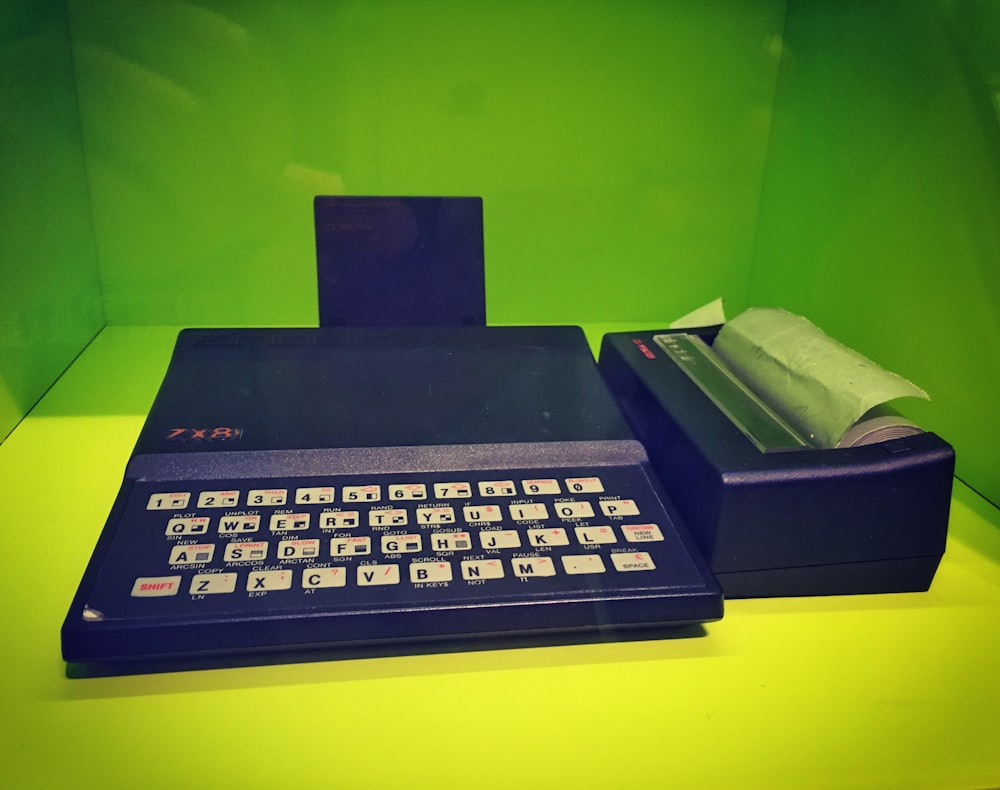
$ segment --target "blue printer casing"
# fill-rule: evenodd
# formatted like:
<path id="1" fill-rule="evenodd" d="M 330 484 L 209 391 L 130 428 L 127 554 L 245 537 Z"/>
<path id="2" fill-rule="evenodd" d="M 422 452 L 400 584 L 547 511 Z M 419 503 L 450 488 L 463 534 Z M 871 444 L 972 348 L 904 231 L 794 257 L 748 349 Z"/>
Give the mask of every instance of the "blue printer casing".
<path id="1" fill-rule="evenodd" d="M 644 444 L 655 469 L 729 598 L 925 591 L 929 588 L 945 548 L 955 458 L 952 446 L 930 431 L 859 447 L 762 452 L 657 344 L 653 337 L 673 330 L 605 334 L 600 350 L 599 367 L 636 435 Z M 681 330 L 711 343 L 720 327 Z"/>

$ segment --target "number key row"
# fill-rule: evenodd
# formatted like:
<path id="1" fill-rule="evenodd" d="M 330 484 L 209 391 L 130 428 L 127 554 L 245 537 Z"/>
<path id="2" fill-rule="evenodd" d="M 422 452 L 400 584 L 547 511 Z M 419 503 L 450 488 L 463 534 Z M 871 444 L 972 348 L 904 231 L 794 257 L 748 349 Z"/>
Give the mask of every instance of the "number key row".
<path id="1" fill-rule="evenodd" d="M 211 490 L 198 492 L 194 506 L 198 508 L 230 508 L 240 505 L 242 492 L 238 490 Z M 146 510 L 179 510 L 191 507 L 193 492 L 176 492 L 157 492 L 148 497 Z M 250 506 L 285 506 L 288 502 L 289 488 L 270 488 L 266 489 L 252 489 L 246 492 L 245 505 Z M 294 504 L 328 504 L 334 502 L 336 493 L 334 485 L 294 488 Z M 341 487 L 341 502 L 382 502 L 383 486 L 379 484 L 345 486 Z M 391 501 L 427 500 L 428 496 L 427 485 L 422 483 L 401 483 L 386 485 L 387 498 Z M 474 493 L 470 482 L 433 482 L 432 491 L 435 499 L 469 499 Z M 476 489 L 481 497 L 517 496 L 518 488 L 514 480 L 477 481 Z M 563 494 L 562 485 L 555 478 L 520 480 L 520 490 L 524 495 Z M 604 488 L 600 478 L 594 477 L 564 478 L 565 491 L 571 493 L 603 493 Z"/>

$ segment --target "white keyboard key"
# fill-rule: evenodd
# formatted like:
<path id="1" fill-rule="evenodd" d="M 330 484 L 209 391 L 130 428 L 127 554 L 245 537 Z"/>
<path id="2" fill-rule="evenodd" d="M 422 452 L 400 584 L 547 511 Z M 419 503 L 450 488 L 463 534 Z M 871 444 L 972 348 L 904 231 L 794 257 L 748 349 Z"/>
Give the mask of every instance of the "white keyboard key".
<path id="1" fill-rule="evenodd" d="M 295 504 L 328 504 L 334 502 L 335 492 L 334 487 L 328 486 L 322 487 L 305 487 L 296 489 Z"/>
<path id="2" fill-rule="evenodd" d="M 182 577 L 178 576 L 138 577 L 135 581 L 131 593 L 131 597 L 167 597 L 176 595 L 179 591 Z"/>
<path id="3" fill-rule="evenodd" d="M 203 534 L 207 532 L 209 523 L 209 517 L 194 517 L 190 518 L 173 518 L 168 521 L 165 533 L 167 535 L 190 535 Z"/>
<path id="4" fill-rule="evenodd" d="M 388 486 L 388 498 L 393 501 L 406 500 L 425 500 L 427 497 L 426 486 L 423 484 L 394 484 Z"/>
<path id="5" fill-rule="evenodd" d="M 559 494 L 561 490 L 558 481 L 554 479 L 533 479 L 529 480 L 521 480 L 522 489 L 525 495 L 555 494 Z"/>
<path id="6" fill-rule="evenodd" d="M 331 556 L 350 556 L 367 555 L 371 553 L 371 541 L 370 537 L 364 536 L 358 536 L 339 539 L 335 538 L 330 541 L 330 552 Z"/>
<path id="7" fill-rule="evenodd" d="M 500 531 L 481 531 L 479 534 L 480 544 L 483 549 L 494 549 L 517 548 L 521 546 L 520 533 L 514 530 L 504 530 Z"/>
<path id="8" fill-rule="evenodd" d="M 218 534 L 241 534 L 255 532 L 259 530 L 260 520 L 260 516 L 256 514 L 241 516 L 231 516 L 225 515 L 220 517 L 218 527 Z"/>
<path id="9" fill-rule="evenodd" d="M 292 514 L 273 514 L 270 519 L 270 531 L 275 532 L 300 531 L 308 529 L 310 521 L 310 513 L 294 513 Z"/>
<path id="10" fill-rule="evenodd" d="M 234 592 L 236 588 L 237 574 L 230 572 L 225 573 L 197 574 L 192 577 L 189 594 L 194 595 L 225 594 Z"/>
<path id="11" fill-rule="evenodd" d="M 561 528 L 543 528 L 539 529 L 529 529 L 526 532 L 530 546 L 552 546 L 569 545 L 569 540 L 568 535 L 565 529 Z"/>
<path id="12" fill-rule="evenodd" d="M 455 522 L 454 508 L 447 506 L 439 507 L 422 507 L 417 509 L 416 514 L 416 522 L 421 525 L 428 524 L 451 524 Z"/>
<path id="13" fill-rule="evenodd" d="M 422 547 L 422 536 L 419 534 L 405 534 L 401 535 L 392 535 L 382 536 L 381 541 L 381 552 L 385 554 L 408 553 L 416 553 L 421 551 Z"/>
<path id="14" fill-rule="evenodd" d="M 248 576 L 246 588 L 247 592 L 265 592 L 290 589 L 292 584 L 292 572 L 285 570 L 271 570 L 267 571 L 252 571 Z"/>
<path id="15" fill-rule="evenodd" d="M 568 491 L 572 493 L 603 493 L 604 489 L 602 481 L 597 477 L 580 477 L 578 478 L 567 478 L 565 481 Z"/>
<path id="16" fill-rule="evenodd" d="M 346 586 L 347 571 L 342 567 L 330 567 L 326 568 L 310 568 L 304 571 L 301 582 L 302 588 L 309 589 L 339 587 Z"/>
<path id="17" fill-rule="evenodd" d="M 467 580 L 492 579 L 502 578 L 504 574 L 503 566 L 499 560 L 470 560 L 461 562 L 462 577 Z"/>
<path id="18" fill-rule="evenodd" d="M 434 484 L 434 495 L 436 499 L 464 498 L 466 499 L 472 497 L 472 492 L 471 485 L 467 482 L 443 482 Z"/>
<path id="19" fill-rule="evenodd" d="M 632 543 L 647 542 L 655 542 L 664 540 L 663 536 L 657 524 L 641 524 L 639 525 L 630 525 L 621 527 L 623 533 L 627 541 Z"/>
<path id="20" fill-rule="evenodd" d="M 381 500 L 381 486 L 377 485 L 364 485 L 360 486 L 344 486 L 342 490 L 342 501 L 347 503 L 354 502 L 375 502 Z"/>
<path id="21" fill-rule="evenodd" d="M 224 553 L 223 558 L 225 563 L 242 562 L 259 562 L 264 560 L 267 556 L 270 544 L 265 541 L 255 541 L 251 542 L 232 542 L 227 544 Z"/>
<path id="22" fill-rule="evenodd" d="M 510 560 L 515 575 L 522 578 L 535 577 L 543 577 L 554 576 L 556 572 L 555 565 L 551 557 L 523 557 Z"/>
<path id="23" fill-rule="evenodd" d="M 582 555 L 563 555 L 562 560 L 564 569 L 567 574 L 574 575 L 606 573 L 606 569 L 602 557 L 597 554 L 586 554 Z"/>
<path id="24" fill-rule="evenodd" d="M 408 512 L 403 509 L 370 510 L 368 521 L 370 527 L 396 527 L 408 524 Z"/>
<path id="25" fill-rule="evenodd" d="M 649 553 L 647 552 L 636 552 L 634 553 L 616 553 L 611 555 L 612 562 L 616 569 L 621 572 L 644 571 L 655 570 L 655 565 Z"/>
<path id="26" fill-rule="evenodd" d="M 183 544 L 172 547 L 168 561 L 169 565 L 190 565 L 211 562 L 213 557 L 215 548 L 214 544 Z"/>
<path id="27" fill-rule="evenodd" d="M 299 540 L 286 540 L 278 543 L 277 559 L 282 560 L 313 558 L 318 556 L 320 541 L 317 539 L 303 539 Z"/>
<path id="28" fill-rule="evenodd" d="M 247 506 L 283 506 L 287 500 L 287 489 L 253 489 L 247 492 Z"/>
<path id="29" fill-rule="evenodd" d="M 448 532 L 433 532 L 430 537 L 430 549 L 436 552 L 453 551 L 465 551 L 472 548 L 472 543 L 470 533 L 466 532 L 446 533 Z"/>
<path id="30" fill-rule="evenodd" d="M 496 505 L 475 505 L 463 507 L 463 517 L 467 523 L 477 523 L 502 521 L 503 517 L 500 507 Z"/>
<path id="31" fill-rule="evenodd" d="M 148 498 L 146 510 L 177 510 L 187 508 L 191 496 L 190 492 L 174 492 L 172 493 L 154 493 Z"/>
<path id="32" fill-rule="evenodd" d="M 585 545 L 616 543 L 617 539 L 613 530 L 610 526 L 591 526 L 587 527 L 575 527 L 575 535 L 578 542 Z"/>
<path id="33" fill-rule="evenodd" d="M 323 512 L 319 517 L 320 527 L 324 529 L 348 529 L 358 527 L 360 523 L 360 515 L 358 511 L 339 511 L 335 512 Z"/>
<path id="34" fill-rule="evenodd" d="M 453 578 L 452 569 L 449 562 L 413 562 L 409 567 L 410 581 L 415 584 L 422 583 L 445 582 L 450 582 Z"/>
<path id="35" fill-rule="evenodd" d="M 590 503 L 585 501 L 581 502 L 568 501 L 555 503 L 554 508 L 559 517 L 564 520 L 574 520 L 594 517 L 594 512 Z"/>
<path id="36" fill-rule="evenodd" d="M 392 585 L 399 584 L 400 580 L 399 565 L 391 564 L 381 564 L 377 565 L 366 565 L 358 566 L 357 571 L 357 582 L 358 586 L 367 586 Z"/>
<path id="37" fill-rule="evenodd" d="M 605 516 L 609 517 L 622 516 L 632 516 L 640 514 L 638 508 L 634 500 L 602 500 L 599 504 L 601 509 Z"/>
<path id="38" fill-rule="evenodd" d="M 516 521 L 534 521 L 547 519 L 549 516 L 548 510 L 544 503 L 531 503 L 525 504 L 509 505 L 509 511 L 512 519 Z"/>
<path id="39" fill-rule="evenodd" d="M 239 501 L 240 492 L 235 490 L 227 490 L 223 491 L 205 491 L 201 492 L 196 503 L 198 508 L 208 508 L 235 507 Z"/>
<path id="40" fill-rule="evenodd" d="M 500 480 L 496 481 L 483 481 L 479 482 L 478 487 L 480 496 L 486 497 L 499 496 L 514 496 L 516 492 L 513 480 Z"/>

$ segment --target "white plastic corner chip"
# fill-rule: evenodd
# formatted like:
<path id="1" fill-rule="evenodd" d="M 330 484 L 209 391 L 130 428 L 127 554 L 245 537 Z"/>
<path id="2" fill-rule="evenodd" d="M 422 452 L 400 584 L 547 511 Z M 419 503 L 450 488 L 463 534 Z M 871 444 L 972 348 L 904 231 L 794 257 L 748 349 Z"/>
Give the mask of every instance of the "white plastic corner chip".
<path id="1" fill-rule="evenodd" d="M 677 319 L 670 324 L 669 329 L 680 329 L 713 326 L 725 323 L 726 319 L 724 309 L 723 298 L 719 297 L 712 301 Z"/>

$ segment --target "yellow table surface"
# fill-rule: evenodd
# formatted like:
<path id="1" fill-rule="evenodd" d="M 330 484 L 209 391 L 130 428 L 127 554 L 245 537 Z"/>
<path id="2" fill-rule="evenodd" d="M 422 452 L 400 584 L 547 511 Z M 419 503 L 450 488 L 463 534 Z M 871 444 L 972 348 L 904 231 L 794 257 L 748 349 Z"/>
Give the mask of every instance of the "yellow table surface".
<path id="1" fill-rule="evenodd" d="M 125 464 L 172 350 L 175 327 L 112 327 L 104 330 L 0 448 L 0 588 L 4 612 L 0 658 L 0 785 L 7 787 L 287 787 L 291 788 L 590 787 L 1000 787 L 1000 512 L 956 481 L 947 551 L 930 592 L 919 594 L 733 601 L 704 637 L 335 661 L 110 678 L 66 679 L 58 642 L 61 622 L 119 485 Z"/>

